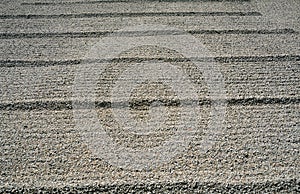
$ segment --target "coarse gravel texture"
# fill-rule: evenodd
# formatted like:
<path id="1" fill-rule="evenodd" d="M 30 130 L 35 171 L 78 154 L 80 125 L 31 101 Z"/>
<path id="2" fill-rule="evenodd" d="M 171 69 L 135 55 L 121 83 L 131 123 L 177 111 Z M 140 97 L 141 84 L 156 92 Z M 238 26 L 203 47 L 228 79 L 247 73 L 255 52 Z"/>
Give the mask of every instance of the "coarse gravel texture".
<path id="1" fill-rule="evenodd" d="M 296 0 L 151 0 L 147 1 L 139 0 L 86 0 L 50 0 L 44 1 L 30 0 L 2 1 L 0 3 L 0 172 L 0 193 L 78 193 L 93 192 L 116 193 L 300 193 L 300 187 L 300 63 L 300 23 L 300 1 Z M 194 135 L 184 150 L 159 165 L 155 164 L 156 156 L 151 157 L 153 166 L 146 165 L 143 169 L 134 168 L 138 161 L 126 162 L 125 167 L 110 159 L 124 154 L 113 149 L 105 152 L 97 152 L 100 132 L 90 133 L 79 127 L 85 125 L 90 115 L 102 124 L 102 129 L 115 144 L 125 150 L 136 150 L 138 154 L 156 148 L 178 133 L 177 126 L 183 126 L 192 130 L 187 133 Z M 166 38 L 181 45 L 186 45 L 185 33 L 199 41 L 207 51 L 199 57 L 187 58 L 176 50 L 159 46 L 145 45 L 126 50 L 113 59 L 89 59 L 94 44 L 104 42 L 108 36 L 113 43 L 102 50 L 123 41 L 138 40 L 142 41 Z M 172 78 L 176 86 L 182 81 L 180 76 L 170 77 L 167 72 L 159 81 L 145 80 L 132 90 L 128 99 L 125 92 L 117 95 L 113 93 L 114 86 L 121 84 L 120 92 L 140 77 L 138 65 L 155 64 L 161 71 L 178 72 L 171 68 L 166 70 L 159 65 L 169 64 L 185 73 L 190 79 L 182 84 L 179 92 L 165 83 Z M 220 86 L 217 78 L 213 79 L 210 86 L 205 73 L 199 70 L 198 63 L 216 68 L 222 76 L 225 94 L 219 100 L 210 96 L 210 88 Z M 92 94 L 75 95 L 86 89 L 80 82 L 82 78 L 89 84 L 95 80 L 95 102 L 86 101 L 84 97 Z M 150 25 L 165 25 L 168 30 L 142 29 L 112 33 L 127 26 Z M 216 117 L 221 118 L 225 109 L 224 122 L 213 130 L 214 135 L 208 130 Z M 141 135 L 142 131 L 134 131 L 139 123 L 146 123 L 146 127 L 155 128 L 151 133 Z M 143 74 L 152 78 L 161 75 L 146 65 Z M 184 118 L 194 110 L 188 103 L 199 103 L 199 113 L 195 111 L 195 117 Z M 154 121 L 151 116 L 156 111 L 168 112 L 163 123 L 164 114 L 158 115 Z M 204 150 L 204 138 L 212 139 L 213 144 Z M 196 97 L 184 92 L 194 86 Z M 106 66 L 101 76 L 97 64 Z M 214 107 L 219 101 L 226 102 L 224 107 Z M 183 31 L 170 30 L 169 25 Z M 123 121 L 130 118 L 139 122 Z M 197 120 L 195 131 L 192 123 Z M 215 110 L 221 114 L 211 114 Z"/>

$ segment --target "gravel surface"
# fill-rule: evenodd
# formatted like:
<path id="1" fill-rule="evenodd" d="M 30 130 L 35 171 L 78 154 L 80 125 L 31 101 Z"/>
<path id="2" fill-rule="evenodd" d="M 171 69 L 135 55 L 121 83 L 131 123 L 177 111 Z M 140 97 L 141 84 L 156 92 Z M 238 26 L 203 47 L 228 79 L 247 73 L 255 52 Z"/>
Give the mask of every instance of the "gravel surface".
<path id="1" fill-rule="evenodd" d="M 65 1 L 1 0 L 0 8 L 0 193 L 18 192 L 23 193 L 49 192 L 54 193 L 98 192 L 115 193 L 300 193 L 300 130 L 299 126 L 300 94 L 300 55 L 299 34 L 300 2 L 296 0 L 285 1 L 281 0 L 226 0 L 222 1 L 210 0 L 92 1 L 69 0 Z"/>

